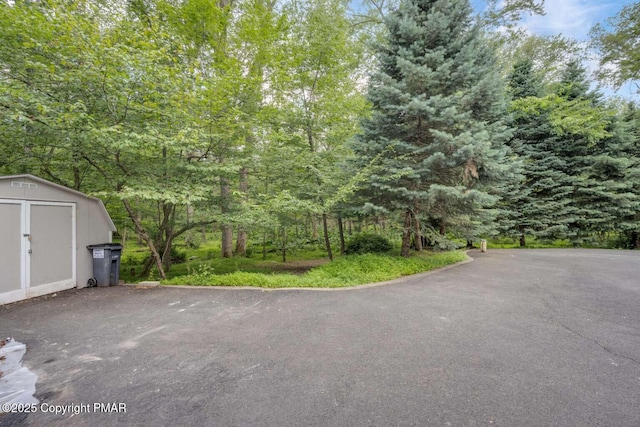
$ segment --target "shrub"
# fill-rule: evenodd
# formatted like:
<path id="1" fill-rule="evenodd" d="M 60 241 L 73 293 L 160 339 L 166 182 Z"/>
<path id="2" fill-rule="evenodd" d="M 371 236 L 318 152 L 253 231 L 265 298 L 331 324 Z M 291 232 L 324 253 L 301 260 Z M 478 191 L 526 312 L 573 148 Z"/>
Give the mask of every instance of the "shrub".
<path id="1" fill-rule="evenodd" d="M 148 258 L 149 257 L 145 254 L 135 253 L 136 252 L 129 254 L 123 254 L 121 257 L 121 263 L 122 265 L 133 266 L 137 265 L 144 264 Z"/>
<path id="2" fill-rule="evenodd" d="M 609 248 L 622 249 L 636 249 L 636 236 L 632 233 L 628 232 L 626 233 L 620 233 L 613 237 L 606 240 L 602 246 Z"/>
<path id="3" fill-rule="evenodd" d="M 352 238 L 347 244 L 345 248 L 345 254 L 383 253 L 392 250 L 392 244 L 385 238 L 379 235 L 373 234 L 360 234 Z"/>
<path id="4" fill-rule="evenodd" d="M 177 264 L 184 263 L 186 260 L 187 255 L 186 251 L 181 251 L 174 247 L 172 247 L 171 250 L 171 260 L 172 264 Z"/>
<path id="5" fill-rule="evenodd" d="M 188 230 L 184 235 L 184 242 L 186 247 L 192 249 L 198 249 L 200 246 L 200 238 L 197 233 L 193 230 Z"/>

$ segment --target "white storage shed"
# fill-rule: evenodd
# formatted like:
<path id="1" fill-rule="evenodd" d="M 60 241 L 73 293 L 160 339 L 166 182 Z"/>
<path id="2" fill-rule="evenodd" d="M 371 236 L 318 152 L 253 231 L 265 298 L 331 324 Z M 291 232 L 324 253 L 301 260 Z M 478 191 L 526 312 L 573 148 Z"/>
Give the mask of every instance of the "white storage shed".
<path id="1" fill-rule="evenodd" d="M 86 287 L 89 279 L 93 277 L 93 259 L 86 245 L 112 242 L 112 234 L 116 229 L 101 200 L 32 175 L 0 176 L 0 305 L 76 287 Z"/>

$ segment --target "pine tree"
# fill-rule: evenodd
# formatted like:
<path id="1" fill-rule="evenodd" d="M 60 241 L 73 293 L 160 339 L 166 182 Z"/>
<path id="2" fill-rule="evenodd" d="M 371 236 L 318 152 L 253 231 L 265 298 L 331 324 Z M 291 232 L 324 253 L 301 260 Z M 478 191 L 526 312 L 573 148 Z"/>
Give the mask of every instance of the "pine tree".
<path id="1" fill-rule="evenodd" d="M 568 223 L 572 217 L 571 196 L 573 189 L 573 180 L 567 172 L 566 162 L 559 154 L 562 143 L 551 123 L 551 108 L 529 109 L 529 105 L 539 105 L 544 94 L 541 80 L 534 74 L 532 61 L 524 60 L 515 64 L 509 80 L 509 88 L 513 98 L 513 120 L 514 134 L 509 144 L 514 153 L 522 160 L 524 178 L 517 193 L 512 197 L 504 200 L 514 209 L 515 227 L 520 238 L 520 246 L 526 246 L 526 235 L 530 234 L 545 238 L 564 237 L 568 229 Z"/>
<path id="2" fill-rule="evenodd" d="M 628 247 L 635 249 L 640 249 L 640 111 L 635 104 L 629 104 L 622 116 L 621 125 L 622 130 L 621 134 L 625 135 L 622 152 L 630 159 L 631 165 L 627 170 L 624 181 L 632 183 L 631 192 L 636 196 L 635 203 L 635 208 L 630 209 L 628 214 L 620 217 L 618 225 L 620 230 L 627 239 Z"/>
<path id="3" fill-rule="evenodd" d="M 590 90 L 585 68 L 578 62 L 570 61 L 564 71 L 557 94 L 572 107 L 574 115 L 582 114 L 586 109 L 598 112 L 605 124 L 605 134 L 586 132 L 565 132 L 561 135 L 562 141 L 558 151 L 566 166 L 566 172 L 572 179 L 573 191 L 569 196 L 572 215 L 567 217 L 567 236 L 576 247 L 593 238 L 595 234 L 613 230 L 620 215 L 627 213 L 625 207 L 630 205 L 634 196 L 628 191 L 630 183 L 624 181 L 626 170 L 632 165 L 623 156 L 618 139 L 613 133 L 613 114 L 602 104 L 600 92 Z"/>
<path id="4" fill-rule="evenodd" d="M 595 231 L 602 233 L 612 231 L 619 233 L 623 239 L 622 246 L 631 249 L 640 249 L 640 113 L 633 104 L 629 102 L 615 119 L 611 127 L 611 136 L 601 142 L 601 154 L 596 158 L 591 168 L 591 172 L 594 179 L 601 183 L 605 182 L 608 193 L 599 205 L 611 221 L 603 224 Z"/>
<path id="5" fill-rule="evenodd" d="M 525 246 L 525 234 L 532 234 L 544 238 L 567 238 L 576 246 L 607 232 L 634 229 L 634 215 L 638 208 L 634 177 L 635 164 L 629 151 L 632 147 L 631 135 L 613 120 L 613 113 L 602 104 L 598 91 L 590 91 L 585 69 L 576 60 L 568 63 L 553 93 L 542 96 L 542 88 L 532 72 L 532 64 L 526 60 L 516 65 L 510 79 L 510 86 L 513 97 L 515 136 L 510 142 L 511 149 L 524 160 L 522 191 L 508 201 L 515 209 L 521 245 Z"/>
<path id="6" fill-rule="evenodd" d="M 485 185 L 504 176 L 509 167 L 504 160 L 507 150 L 504 143 L 510 131 L 503 121 L 505 116 L 504 85 L 495 68 L 495 58 L 478 28 L 472 24 L 469 0 L 407 0 L 387 21 L 389 33 L 387 45 L 378 49 L 379 69 L 370 79 L 368 97 L 373 106 L 372 116 L 364 121 L 362 134 L 354 144 L 354 150 L 362 165 L 380 161 L 380 172 L 371 176 L 367 192 L 372 208 L 404 213 L 402 256 L 408 256 L 412 229 L 419 232 L 420 227 L 416 222 L 420 214 L 430 220 L 443 235 L 448 226 L 470 225 L 479 220 L 478 213 L 495 202 L 497 198 L 489 193 Z"/>

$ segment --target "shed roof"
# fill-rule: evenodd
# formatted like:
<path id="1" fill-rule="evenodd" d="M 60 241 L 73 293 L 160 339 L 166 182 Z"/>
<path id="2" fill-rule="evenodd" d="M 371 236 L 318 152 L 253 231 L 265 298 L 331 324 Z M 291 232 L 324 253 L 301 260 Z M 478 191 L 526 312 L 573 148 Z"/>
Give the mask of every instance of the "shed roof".
<path id="1" fill-rule="evenodd" d="M 0 180 L 8 180 L 12 179 L 27 178 L 42 184 L 50 186 L 77 196 L 79 196 L 98 203 L 99 206 L 105 217 L 112 232 L 118 231 L 116 228 L 102 201 L 95 197 L 89 196 L 83 193 L 78 191 L 53 182 L 38 177 L 30 174 L 22 174 L 20 175 L 0 176 Z"/>

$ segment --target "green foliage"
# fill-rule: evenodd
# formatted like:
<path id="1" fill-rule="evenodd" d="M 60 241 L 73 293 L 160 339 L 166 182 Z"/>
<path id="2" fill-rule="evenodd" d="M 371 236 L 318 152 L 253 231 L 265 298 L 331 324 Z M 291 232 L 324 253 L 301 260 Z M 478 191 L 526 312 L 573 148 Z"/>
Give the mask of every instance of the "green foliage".
<path id="1" fill-rule="evenodd" d="M 549 122 L 558 136 L 575 135 L 584 137 L 591 141 L 595 141 L 610 136 L 608 129 L 615 112 L 598 106 L 594 106 L 591 100 L 578 98 L 570 100 L 556 94 L 550 94 L 544 97 L 530 97 L 517 99 L 513 101 L 511 108 L 515 118 L 547 113 Z"/>
<path id="2" fill-rule="evenodd" d="M 423 236 L 426 240 L 427 244 L 426 246 L 431 249 L 435 251 L 453 251 L 459 249 L 462 245 L 458 242 L 453 239 L 451 235 L 443 235 L 438 232 L 431 227 L 427 227 L 423 232 Z M 473 233 L 469 233 L 464 236 L 467 239 L 472 240 L 477 237 L 472 234 Z"/>
<path id="3" fill-rule="evenodd" d="M 345 250 L 346 255 L 347 254 L 383 253 L 390 251 L 393 246 L 387 239 L 382 236 L 375 234 L 358 234 L 349 240 L 346 245 Z"/>
<path id="4" fill-rule="evenodd" d="M 516 132 L 510 144 L 514 152 L 523 160 L 522 181 L 513 185 L 510 195 L 503 201 L 506 214 L 502 219 L 507 234 L 519 234 L 524 244 L 529 233 L 545 239 L 560 238 L 568 239 L 575 246 L 591 245 L 598 233 L 635 228 L 624 219 L 632 219 L 639 206 L 635 180 L 626 178 L 637 173 L 638 157 L 633 151 L 635 137 L 629 126 L 618 122 L 614 110 L 602 104 L 598 93 L 590 92 L 584 68 L 575 61 L 569 63 L 563 72 L 562 80 L 550 88 L 555 91 L 545 95 L 530 60 L 517 63 L 511 76 L 512 108 Z"/>
<path id="5" fill-rule="evenodd" d="M 540 249 L 563 248 L 569 248 L 573 247 L 572 243 L 568 240 L 556 239 L 557 240 L 539 239 L 532 235 L 526 235 L 526 248 L 531 249 Z M 489 239 L 486 246 L 490 249 L 517 249 L 521 248 L 518 238 L 504 237 L 496 237 L 498 238 Z"/>
<path id="6" fill-rule="evenodd" d="M 509 73 L 517 63 L 528 60 L 532 62 L 534 70 L 539 74 L 542 81 L 546 84 L 551 84 L 559 79 L 568 60 L 586 57 L 583 44 L 561 34 L 545 35 L 536 35 L 520 27 L 514 27 L 506 29 L 502 28 L 492 33 L 491 42 L 498 52 L 499 65 L 505 75 Z"/>
<path id="7" fill-rule="evenodd" d="M 627 250 L 639 249 L 640 239 L 640 235 L 636 232 L 624 232 L 622 233 L 618 233 L 611 237 L 611 236 L 603 242 L 599 242 L 600 244 L 598 247 L 604 246 L 608 248 L 615 249 L 629 249 Z"/>
<path id="8" fill-rule="evenodd" d="M 489 42 L 497 53 L 499 66 L 504 76 L 510 73 L 516 64 L 523 61 L 531 61 L 535 71 L 539 73 L 542 81 L 549 83 L 556 81 L 560 76 L 565 64 L 569 60 L 586 57 L 585 45 L 562 34 L 547 34 L 543 35 L 535 34 L 519 24 L 525 15 L 545 15 L 544 6 L 544 0 L 487 0 L 488 6 L 480 16 L 480 22 L 489 34 Z"/>
<path id="9" fill-rule="evenodd" d="M 544 0 L 506 0 L 502 1 L 494 0 L 487 0 L 488 6 L 481 17 L 484 25 L 490 27 L 498 27 L 510 29 L 518 22 L 523 14 L 538 15 L 544 15 Z"/>
<path id="10" fill-rule="evenodd" d="M 353 144 L 357 162 L 361 168 L 380 156 L 381 169 L 371 174 L 368 186 L 361 192 L 369 201 L 369 209 L 381 212 L 412 212 L 435 219 L 445 227 L 463 226 L 471 229 L 482 221 L 464 221 L 490 217 L 480 214 L 497 200 L 489 191 L 488 186 L 497 182 L 507 175 L 510 168 L 505 158 L 508 150 L 504 144 L 509 131 L 504 122 L 505 110 L 503 87 L 491 50 L 479 28 L 472 23 L 470 6 L 467 0 L 445 1 L 412 0 L 402 3 L 397 13 L 390 15 L 387 22 L 389 32 L 388 41 L 377 52 L 380 63 L 378 71 L 371 76 L 368 97 L 373 106 L 373 114 L 364 120 L 362 133 Z M 404 238 L 403 253 L 407 253 L 409 240 Z"/>
<path id="11" fill-rule="evenodd" d="M 178 249 L 174 246 L 172 246 L 171 251 L 171 255 L 170 253 L 172 263 L 177 264 L 183 263 L 186 261 L 187 257 L 187 253 L 186 251 L 182 251 Z"/>
<path id="12" fill-rule="evenodd" d="M 335 261 L 313 269 L 302 276 L 287 274 L 275 274 L 271 275 L 258 273 L 240 272 L 221 275 L 212 273 L 211 270 L 203 269 L 192 275 L 176 277 L 161 283 L 169 285 L 233 286 L 253 286 L 269 288 L 294 287 L 316 287 L 329 288 L 346 287 L 394 279 L 402 276 L 420 273 L 455 263 L 465 259 L 466 255 L 460 251 L 434 254 L 424 254 L 410 258 L 403 258 L 372 254 L 345 256 Z"/>
<path id="13" fill-rule="evenodd" d="M 198 236 L 196 231 L 194 230 L 189 230 L 184 233 L 184 238 L 183 236 L 184 242 L 186 247 L 190 249 L 197 249 L 200 247 L 201 241 L 200 237 Z"/>
<path id="14" fill-rule="evenodd" d="M 599 76 L 604 80 L 619 86 L 626 82 L 640 79 L 640 41 L 638 37 L 640 30 L 640 2 L 634 2 L 623 7 L 617 15 L 607 21 L 607 25 L 598 24 L 592 29 L 591 36 L 593 45 L 601 52 Z"/>

